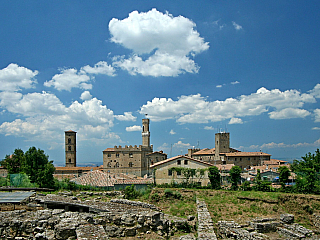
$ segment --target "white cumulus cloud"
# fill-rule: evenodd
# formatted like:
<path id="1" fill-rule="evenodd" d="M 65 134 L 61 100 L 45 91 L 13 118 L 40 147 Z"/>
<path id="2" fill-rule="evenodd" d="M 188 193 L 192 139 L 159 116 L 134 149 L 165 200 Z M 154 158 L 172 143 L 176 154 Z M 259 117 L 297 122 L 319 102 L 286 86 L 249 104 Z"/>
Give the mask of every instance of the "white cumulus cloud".
<path id="1" fill-rule="evenodd" d="M 229 124 L 242 124 L 243 123 L 242 119 L 238 118 L 231 118 L 229 122 Z"/>
<path id="2" fill-rule="evenodd" d="M 312 113 L 304 109 L 294 108 L 286 108 L 279 111 L 270 112 L 269 114 L 271 119 L 282 119 L 299 118 L 304 118 Z"/>
<path id="3" fill-rule="evenodd" d="M 133 125 L 135 126 L 126 127 L 126 131 L 129 132 L 138 131 L 142 131 L 142 127 L 137 125 Z"/>
<path id="4" fill-rule="evenodd" d="M 85 66 L 80 69 L 80 72 L 84 73 L 93 74 L 102 74 L 110 76 L 115 76 L 115 69 L 110 65 L 108 65 L 108 63 L 104 61 L 100 61 L 92 67 L 88 65 Z"/>
<path id="5" fill-rule="evenodd" d="M 156 121 L 161 121 L 169 119 L 176 119 L 177 122 L 182 123 L 204 123 L 222 121 L 222 120 L 231 119 L 231 123 L 240 123 L 238 119 L 247 116 L 254 116 L 269 112 L 270 118 L 277 119 L 281 119 L 297 117 L 304 118 L 311 114 L 306 110 L 302 109 L 305 103 L 315 103 L 316 101 L 315 97 L 309 93 L 301 93 L 296 90 L 291 90 L 281 91 L 277 89 L 269 90 L 263 87 L 249 95 L 242 95 L 237 98 L 228 98 L 223 101 L 209 101 L 204 97 L 199 94 L 179 97 L 177 100 L 162 98 L 155 98 L 151 101 L 149 101 L 140 108 L 140 113 L 143 114 L 147 113 L 151 120 Z M 320 110 L 315 110 L 316 121 L 320 121 Z"/>
<path id="6" fill-rule="evenodd" d="M 82 72 L 78 72 L 76 69 L 73 68 L 69 69 L 63 69 L 59 71 L 62 73 L 54 75 L 50 81 L 46 81 L 43 86 L 49 87 L 53 87 L 58 90 L 60 91 L 64 90 L 71 91 L 72 88 L 78 88 L 87 90 L 92 89 L 92 84 L 88 82 L 90 82 L 91 78 L 87 75 Z"/>
<path id="7" fill-rule="evenodd" d="M 92 96 L 89 91 L 85 91 L 81 94 L 80 99 L 83 100 L 88 100 L 92 99 Z"/>
<path id="8" fill-rule="evenodd" d="M 0 70 L 0 91 L 16 91 L 21 90 L 21 88 L 27 89 L 32 88 L 33 88 L 37 81 L 35 80 L 35 76 L 39 74 L 37 70 L 33 71 L 24 67 L 18 66 L 17 64 L 11 63 L 5 68 Z"/>
<path id="9" fill-rule="evenodd" d="M 124 112 L 124 114 L 122 115 L 114 115 L 116 116 L 114 117 L 120 121 L 136 121 L 136 117 L 132 115 L 132 112 Z"/>
<path id="10" fill-rule="evenodd" d="M 171 129 L 169 133 L 172 135 L 176 134 L 176 131 L 175 133 L 173 129 Z"/>
<path id="11" fill-rule="evenodd" d="M 121 45 L 126 48 L 132 50 L 133 56 L 128 58 L 122 57 L 115 58 L 113 65 L 128 71 L 131 75 L 140 74 L 146 76 L 176 76 L 184 72 L 197 73 L 199 68 L 191 57 L 204 51 L 209 48 L 209 44 L 202 39 L 199 33 L 195 30 L 196 24 L 186 17 L 180 16 L 175 17 L 168 13 L 162 13 L 154 9 L 147 12 L 142 12 L 134 11 L 130 13 L 128 17 L 122 20 L 114 18 L 109 22 L 109 30 L 112 36 L 111 41 Z"/>

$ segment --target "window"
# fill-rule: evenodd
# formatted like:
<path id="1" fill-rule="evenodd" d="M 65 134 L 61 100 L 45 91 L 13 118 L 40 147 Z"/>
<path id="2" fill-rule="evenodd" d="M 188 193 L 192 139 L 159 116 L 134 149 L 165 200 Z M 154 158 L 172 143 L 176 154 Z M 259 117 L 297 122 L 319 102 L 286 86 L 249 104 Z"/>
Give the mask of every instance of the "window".
<path id="1" fill-rule="evenodd" d="M 111 153 L 108 153 L 108 157 L 111 157 Z"/>
<path id="2" fill-rule="evenodd" d="M 72 143 L 71 142 L 71 138 L 68 138 L 68 144 Z"/>
<path id="3" fill-rule="evenodd" d="M 133 153 L 129 153 L 129 157 L 132 158 L 133 157 Z"/>
<path id="4" fill-rule="evenodd" d="M 240 158 L 240 162 L 242 159 L 243 158 Z"/>
<path id="5" fill-rule="evenodd" d="M 158 162 L 158 157 L 156 157 L 156 162 Z"/>
<path id="6" fill-rule="evenodd" d="M 116 153 L 116 157 L 119 158 L 119 153 Z"/>
<path id="7" fill-rule="evenodd" d="M 235 161 L 237 161 L 237 158 L 235 158 Z"/>
<path id="8" fill-rule="evenodd" d="M 117 169 L 119 166 L 119 162 L 117 162 L 115 166 Z"/>
<path id="9" fill-rule="evenodd" d="M 130 168 L 133 167 L 133 163 L 131 162 L 129 162 L 129 166 Z"/>
<path id="10" fill-rule="evenodd" d="M 177 165 L 181 165 L 181 160 L 177 160 Z"/>
<path id="11" fill-rule="evenodd" d="M 248 157 L 248 160 L 250 160 L 250 157 Z"/>
<path id="12" fill-rule="evenodd" d="M 188 160 L 184 160 L 184 165 L 188 165 Z"/>
<path id="13" fill-rule="evenodd" d="M 71 151 L 71 146 L 68 146 L 68 151 Z"/>
<path id="14" fill-rule="evenodd" d="M 71 163 L 71 159 L 70 158 L 68 159 L 69 163 Z"/>
<path id="15" fill-rule="evenodd" d="M 177 171 L 177 176 L 180 176 L 181 175 L 181 171 Z"/>
<path id="16" fill-rule="evenodd" d="M 111 167 L 111 163 L 110 161 L 107 165 L 108 169 L 109 168 Z"/>
<path id="17" fill-rule="evenodd" d="M 170 168 L 168 171 L 168 176 L 172 176 L 172 170 Z"/>

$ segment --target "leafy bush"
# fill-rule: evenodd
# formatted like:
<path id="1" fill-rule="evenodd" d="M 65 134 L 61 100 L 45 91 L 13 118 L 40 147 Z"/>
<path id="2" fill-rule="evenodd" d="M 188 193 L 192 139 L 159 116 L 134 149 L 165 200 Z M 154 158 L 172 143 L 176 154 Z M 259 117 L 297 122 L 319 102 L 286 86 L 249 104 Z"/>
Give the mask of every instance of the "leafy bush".
<path id="1" fill-rule="evenodd" d="M 135 189 L 134 185 L 130 185 L 132 186 L 127 186 L 124 191 L 124 196 L 125 194 L 124 198 L 129 199 L 135 199 L 140 196 L 140 192 Z"/>
<path id="2" fill-rule="evenodd" d="M 155 193 L 150 196 L 152 201 L 158 202 L 160 199 L 160 197 L 158 193 Z"/>
<path id="3" fill-rule="evenodd" d="M 168 198 L 181 199 L 182 196 L 180 192 L 174 191 L 173 191 L 170 189 L 165 189 L 164 193 L 166 198 Z"/>
<path id="4" fill-rule="evenodd" d="M 251 191 L 252 189 L 250 185 L 250 182 L 248 181 L 247 181 L 243 182 L 243 184 L 241 185 L 241 189 L 244 191 Z"/>

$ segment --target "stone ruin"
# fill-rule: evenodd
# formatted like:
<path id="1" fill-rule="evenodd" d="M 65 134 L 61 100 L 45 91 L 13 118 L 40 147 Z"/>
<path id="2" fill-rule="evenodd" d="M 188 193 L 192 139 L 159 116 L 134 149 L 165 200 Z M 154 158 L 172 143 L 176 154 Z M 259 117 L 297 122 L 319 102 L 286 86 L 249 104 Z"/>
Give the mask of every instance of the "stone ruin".
<path id="1" fill-rule="evenodd" d="M 259 218 L 251 220 L 247 224 L 241 225 L 233 221 L 218 221 L 218 234 L 220 238 L 225 239 L 238 239 L 251 240 L 260 239 L 269 239 L 271 238 L 264 233 L 274 232 L 278 232 L 280 236 L 286 239 L 313 239 L 314 233 L 310 230 L 294 222 L 294 215 L 290 214 L 281 214 L 279 219 L 275 218 Z"/>
<path id="2" fill-rule="evenodd" d="M 155 205 L 142 202 L 123 199 L 113 199 L 108 202 L 101 201 L 101 196 L 111 195 L 116 196 L 121 195 L 121 192 L 105 192 L 101 193 L 83 192 L 74 197 L 70 191 L 65 193 L 43 195 L 39 194 L 31 198 L 26 210 L 20 210 L 0 212 L 0 239 L 30 239 L 47 240 L 51 239 L 66 240 L 79 239 L 79 240 L 119 238 L 133 237 L 147 239 L 154 239 L 154 236 L 165 239 L 173 238 L 183 240 L 197 239 L 192 233 L 178 237 L 173 236 L 178 231 L 188 232 L 195 229 L 198 223 L 198 239 L 242 239 L 246 240 L 265 239 L 271 239 L 267 234 L 271 232 L 278 232 L 282 239 L 318 239 L 312 231 L 294 222 L 294 216 L 290 214 L 283 214 L 278 218 L 256 218 L 242 225 L 232 221 L 221 221 L 213 223 L 204 201 L 197 200 L 198 219 L 192 215 L 186 219 L 170 216 L 161 212 Z M 314 223 L 315 227 L 320 227 L 320 216 L 314 215 Z M 90 198 L 95 195 L 95 199 Z"/>
<path id="3" fill-rule="evenodd" d="M 104 202 L 97 200 L 88 200 L 82 201 L 67 193 L 60 195 L 49 194 L 45 196 L 37 195 L 27 206 L 34 211 L 20 210 L 0 212 L 0 239 L 34 239 L 43 240 L 56 239 L 60 240 L 69 239 L 109 239 L 110 237 L 119 238 L 133 237 L 136 236 L 147 238 L 153 234 L 167 238 L 175 233 L 176 231 L 189 229 L 189 224 L 195 224 L 195 221 L 170 216 L 163 213 L 152 204 L 131 201 L 124 199 L 113 200 L 109 202 Z M 79 195 L 85 195 L 84 193 Z"/>

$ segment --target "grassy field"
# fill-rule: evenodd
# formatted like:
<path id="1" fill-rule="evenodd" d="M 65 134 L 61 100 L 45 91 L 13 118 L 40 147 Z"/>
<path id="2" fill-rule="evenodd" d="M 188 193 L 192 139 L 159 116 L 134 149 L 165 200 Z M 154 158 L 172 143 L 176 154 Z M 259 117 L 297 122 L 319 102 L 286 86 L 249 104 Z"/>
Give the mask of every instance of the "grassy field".
<path id="1" fill-rule="evenodd" d="M 179 194 L 166 194 L 167 189 L 155 188 L 152 191 L 140 197 L 139 200 L 154 204 L 160 208 L 163 212 L 180 217 L 185 218 L 189 215 L 196 215 L 196 197 L 205 200 L 209 211 L 214 222 L 222 220 L 233 220 L 241 224 L 245 223 L 253 218 L 275 217 L 279 218 L 280 214 L 285 213 L 290 213 L 295 215 L 295 222 L 315 231 L 319 231 L 313 225 L 314 214 L 320 215 L 320 196 L 297 194 L 291 194 L 276 192 L 233 191 L 211 190 L 169 189 L 173 193 Z"/>

